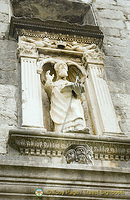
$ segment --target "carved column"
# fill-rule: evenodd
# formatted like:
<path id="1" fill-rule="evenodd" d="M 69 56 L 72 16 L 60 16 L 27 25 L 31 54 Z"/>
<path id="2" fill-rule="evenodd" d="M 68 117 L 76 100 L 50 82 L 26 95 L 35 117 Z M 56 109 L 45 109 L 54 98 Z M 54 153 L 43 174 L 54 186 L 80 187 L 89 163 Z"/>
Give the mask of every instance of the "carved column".
<path id="1" fill-rule="evenodd" d="M 85 60 L 85 58 L 84 58 L 86 66 L 87 64 L 87 69 L 88 77 L 86 81 L 87 93 L 92 118 L 92 122 L 93 121 L 96 134 L 101 135 L 107 133 L 121 133 L 116 116 L 113 104 L 111 98 L 107 83 L 106 82 L 103 78 L 103 60 L 97 57 L 99 56 L 98 53 L 96 57 L 94 57 L 94 53 L 90 60 L 88 55 Z"/>
<path id="2" fill-rule="evenodd" d="M 40 76 L 37 72 L 37 61 L 38 55 L 35 46 L 30 44 L 29 47 L 24 41 L 23 43 L 19 41 L 19 54 L 21 65 L 21 79 L 22 101 L 22 126 L 35 127 L 39 127 L 43 128 L 44 127 L 43 122 L 43 113 L 42 104 L 41 85 Z"/>

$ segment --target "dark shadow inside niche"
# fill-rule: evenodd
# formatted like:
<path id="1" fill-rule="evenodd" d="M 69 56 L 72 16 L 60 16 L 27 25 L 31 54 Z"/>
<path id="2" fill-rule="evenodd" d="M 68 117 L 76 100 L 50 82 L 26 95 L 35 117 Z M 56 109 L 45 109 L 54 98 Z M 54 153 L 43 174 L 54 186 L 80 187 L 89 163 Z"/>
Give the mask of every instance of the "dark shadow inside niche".
<path id="1" fill-rule="evenodd" d="M 13 12 L 15 17 L 21 17 L 38 18 L 42 20 L 49 20 L 67 22 L 72 24 L 87 25 L 96 25 L 94 14 L 90 5 L 90 4 L 78 2 L 67 0 L 29 0 L 31 1 L 25 0 L 12 0 Z"/>

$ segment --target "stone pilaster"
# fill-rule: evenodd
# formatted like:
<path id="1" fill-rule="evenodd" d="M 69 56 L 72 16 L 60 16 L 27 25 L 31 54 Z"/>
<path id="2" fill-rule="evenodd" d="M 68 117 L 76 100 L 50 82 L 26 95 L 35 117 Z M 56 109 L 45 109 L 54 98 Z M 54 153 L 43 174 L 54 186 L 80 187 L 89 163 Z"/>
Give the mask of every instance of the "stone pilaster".
<path id="1" fill-rule="evenodd" d="M 87 58 L 85 63 L 87 67 L 87 69 L 88 77 L 86 81 L 86 85 L 88 93 L 88 97 L 90 106 L 91 115 L 93 120 L 95 132 L 99 135 L 106 134 L 121 133 L 116 116 L 114 108 L 110 94 L 107 83 L 106 82 L 103 78 L 103 60 L 100 58 L 99 60 L 98 57 L 100 55 L 97 55 L 97 59 L 93 58 L 89 59 L 89 57 Z"/>
<path id="2" fill-rule="evenodd" d="M 43 115 L 42 102 L 41 87 L 40 74 L 37 73 L 37 62 L 38 54 L 36 50 L 35 45 L 27 45 L 27 43 L 25 42 L 20 42 L 19 40 L 19 56 L 21 64 L 21 87 L 22 93 L 21 97 L 22 107 L 22 126 L 27 127 L 25 126 L 32 127 L 39 127 L 44 128 L 43 121 Z"/>

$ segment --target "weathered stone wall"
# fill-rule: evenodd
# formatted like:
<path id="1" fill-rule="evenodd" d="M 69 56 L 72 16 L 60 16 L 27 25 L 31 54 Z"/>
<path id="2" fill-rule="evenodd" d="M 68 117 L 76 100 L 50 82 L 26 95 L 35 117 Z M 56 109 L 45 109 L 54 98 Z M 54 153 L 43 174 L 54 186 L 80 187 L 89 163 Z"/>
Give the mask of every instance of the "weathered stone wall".
<path id="1" fill-rule="evenodd" d="M 120 126 L 122 131 L 126 133 L 130 132 L 129 126 L 130 122 L 130 87 L 129 74 L 130 56 L 129 52 L 130 40 L 129 41 L 130 33 L 130 0 L 94 0 L 93 7 L 96 14 L 98 23 L 104 34 L 104 39 L 103 48 L 105 55 L 105 71 L 109 87 L 116 112 L 119 120 Z"/>
<path id="2" fill-rule="evenodd" d="M 0 153 L 6 153 L 6 145 L 8 137 L 8 129 L 9 129 L 17 124 L 17 114 L 16 97 L 17 81 L 17 77 L 16 64 L 17 66 L 16 57 L 16 50 L 17 46 L 15 41 L 8 40 L 8 34 L 10 18 L 11 10 L 10 5 L 10 1 L 8 0 L 0 0 Z"/>

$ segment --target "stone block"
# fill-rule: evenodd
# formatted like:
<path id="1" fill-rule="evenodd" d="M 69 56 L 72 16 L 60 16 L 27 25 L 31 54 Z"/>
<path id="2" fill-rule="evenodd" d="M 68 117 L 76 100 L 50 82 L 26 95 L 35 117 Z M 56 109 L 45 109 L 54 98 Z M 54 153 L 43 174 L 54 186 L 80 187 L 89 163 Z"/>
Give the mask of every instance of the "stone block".
<path id="1" fill-rule="evenodd" d="M 115 108 L 117 116 L 119 120 L 119 122 L 121 129 L 124 133 L 130 134 L 129 121 L 130 123 L 130 103 L 129 98 L 130 100 L 130 95 L 126 94 L 124 94 L 118 93 L 120 94 L 111 93 L 112 98 Z"/>
<path id="2" fill-rule="evenodd" d="M 120 29 L 111 28 L 107 27 L 103 28 L 102 29 L 102 30 L 104 34 L 104 35 L 116 37 L 120 37 Z"/>
<path id="3" fill-rule="evenodd" d="M 17 117 L 17 110 L 16 106 L 15 93 L 14 96 L 10 97 L 9 96 L 5 96 L 5 92 L 4 95 L 1 91 L 2 95 L 1 97 L 0 95 L 0 109 L 1 107 L 0 114 L 0 126 L 11 126 L 16 125 Z M 10 95 L 14 95 L 12 94 L 7 94 Z M 14 92 L 9 91 L 12 93 Z M 7 87 L 6 90 L 7 92 Z"/>
<path id="4" fill-rule="evenodd" d="M 113 97 L 112 98 L 115 103 L 116 106 L 120 107 L 125 108 L 125 110 L 127 110 L 129 113 L 129 110 L 126 109 L 128 108 L 130 107 L 130 103 L 129 98 L 130 100 L 130 95 L 126 94 L 115 94 L 111 96 Z"/>
<path id="5" fill-rule="evenodd" d="M 128 0 L 117 0 L 117 5 L 124 6 L 125 7 L 130 6 L 130 1 Z"/>
<path id="6" fill-rule="evenodd" d="M 130 136 L 130 125 L 129 127 L 130 122 L 130 118 L 129 120 L 127 119 L 119 121 L 119 125 L 120 125 L 122 131 L 128 135 L 129 138 Z"/>
<path id="7" fill-rule="evenodd" d="M 130 7 L 128 6 L 123 6 L 125 7 L 117 6 L 120 7 L 125 14 L 130 14 Z"/>
<path id="8" fill-rule="evenodd" d="M 16 41 L 6 40 L 0 40 L 0 46 L 1 46 L 0 50 L 0 54 L 3 54 L 3 56 L 5 51 L 8 52 L 12 52 L 14 54 L 13 57 L 14 58 L 15 57 L 16 58 L 17 43 Z M 4 56 L 6 56 L 6 58 L 9 56 L 7 55 L 8 53 Z M 4 61 L 4 58 L 3 59 Z"/>
<path id="9" fill-rule="evenodd" d="M 101 3 L 108 4 L 112 4 L 116 5 L 116 2 L 113 0 L 103 0 L 105 1 L 100 0 L 96 0 L 96 3 L 100 3 L 103 4 Z"/>
<path id="10" fill-rule="evenodd" d="M 0 1 L 0 13 L 7 13 L 8 15 L 9 11 L 9 5 L 6 3 Z"/>
<path id="11" fill-rule="evenodd" d="M 108 34 L 107 36 L 105 36 L 103 41 L 105 42 L 103 43 L 111 46 L 115 45 L 114 46 L 116 45 L 117 46 L 122 46 L 126 47 L 128 43 L 129 42 L 125 39 L 117 38 L 113 37 L 109 37 Z"/>
<path id="12" fill-rule="evenodd" d="M 0 77 L 0 83 L 3 84 L 11 85 L 15 85 L 17 84 L 16 71 L 16 62 L 17 64 L 16 55 L 16 43 L 12 41 L 2 40 L 0 40 L 0 47 L 1 45 L 0 52 L 1 57 L 0 64 L 0 72 L 1 70 Z"/>
<path id="13" fill-rule="evenodd" d="M 113 69 L 116 68 L 122 68 L 126 65 L 124 63 L 124 58 L 120 57 L 109 56 L 105 56 L 105 58 L 104 62 L 105 68 L 108 67 L 113 67 Z"/>
<path id="14" fill-rule="evenodd" d="M 87 3 L 92 3 L 93 0 L 68 0 L 72 2 Z"/>
<path id="15" fill-rule="evenodd" d="M 126 87 L 125 82 L 121 81 L 123 82 L 121 82 L 107 81 L 109 88 L 110 94 L 111 92 L 114 93 L 118 93 L 125 94 L 126 92 Z"/>
<path id="16" fill-rule="evenodd" d="M 16 91 L 16 87 L 11 85 L 1 85 L 0 83 L 0 96 L 3 97 L 1 96 L 6 97 L 10 97 L 14 98 L 15 96 Z"/>
<path id="17" fill-rule="evenodd" d="M 7 152 L 7 140 L 3 139 L 0 139 L 0 154 L 6 154 Z"/>
<path id="18" fill-rule="evenodd" d="M 130 30 L 130 21 L 125 22 L 126 24 L 127 29 Z"/>
<path id="19" fill-rule="evenodd" d="M 0 3 L 3 3 L 8 4 L 9 2 L 9 0 L 0 0 Z"/>
<path id="20" fill-rule="evenodd" d="M 130 36 L 130 31 L 129 31 L 125 29 L 124 30 L 120 30 L 120 37 L 123 38 L 129 38 Z"/>
<path id="21" fill-rule="evenodd" d="M 9 28 L 9 24 L 8 24 L 1 22 L 0 23 L 0 38 L 4 38 L 2 37 L 5 36 L 8 34 Z"/>
<path id="22" fill-rule="evenodd" d="M 0 140 L 4 139 L 7 140 L 8 138 L 9 132 L 9 128 L 4 126 L 5 127 L 1 127 L 1 124 L 0 127 Z"/>
<path id="23" fill-rule="evenodd" d="M 96 1 L 93 3 L 94 7 L 95 7 L 99 10 L 105 9 L 114 10 L 122 10 L 122 8 L 121 7 L 116 5 L 117 4 L 104 3 L 104 1 L 103 1 L 100 3 Z"/>
<path id="24" fill-rule="evenodd" d="M 5 116 L 2 112 L 2 114 L 0 114 L 0 120 L 1 126 L 12 126 L 10 127 L 14 126 L 13 127 L 17 126 L 17 117 L 15 112 L 13 115 L 8 116 L 8 113 L 5 113 Z"/>
<path id="25" fill-rule="evenodd" d="M 126 69 L 124 68 L 125 69 L 119 68 L 107 67 L 105 70 L 107 77 L 107 79 L 116 83 L 117 82 L 121 82 L 127 80 L 128 82 L 129 78 L 129 75 Z"/>
<path id="26" fill-rule="evenodd" d="M 17 77 L 16 70 L 12 71 L 1 71 L 0 78 L 0 84 L 4 84 L 17 85 Z"/>
<path id="27" fill-rule="evenodd" d="M 99 13 L 99 17 L 104 18 L 113 19 L 117 19 L 122 20 L 120 19 L 125 19 L 125 18 L 122 11 L 116 10 L 112 9 L 114 10 L 106 9 L 101 9 L 103 10 L 99 10 L 98 15 Z"/>
<path id="28" fill-rule="evenodd" d="M 130 58 L 127 59 L 127 57 L 124 62 L 126 69 L 129 65 L 130 67 Z"/>
<path id="29" fill-rule="evenodd" d="M 11 98 L 7 97 L 9 98 L 4 97 L 0 97 L 1 103 L 1 113 L 4 113 L 10 116 L 11 115 L 16 111 L 16 103 L 15 98 Z"/>
<path id="30" fill-rule="evenodd" d="M 0 22 L 8 23 L 9 21 L 9 15 L 8 14 L 0 13 Z"/>
<path id="31" fill-rule="evenodd" d="M 107 55 L 112 56 L 116 56 L 120 57 L 119 56 L 123 57 L 126 56 L 124 57 L 129 58 L 129 47 L 127 47 L 123 46 L 125 47 L 119 46 L 118 45 L 114 47 L 114 45 L 110 47 L 111 46 L 104 45 L 104 49 L 105 55 L 109 56 Z"/>
<path id="32" fill-rule="evenodd" d="M 7 125 L 3 127 L 2 128 L 0 123 L 0 154 L 3 153 L 7 153 L 7 144 L 9 132 L 9 130 L 7 126 Z"/>
<path id="33" fill-rule="evenodd" d="M 124 21 L 118 20 L 114 20 L 102 18 L 100 20 L 100 24 L 98 24 L 102 27 L 108 27 L 120 29 L 124 29 L 125 27 L 124 23 L 122 22 Z"/>

